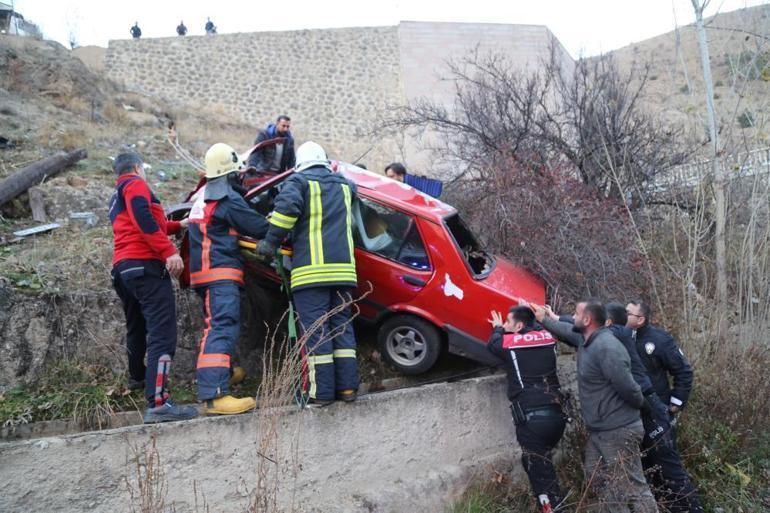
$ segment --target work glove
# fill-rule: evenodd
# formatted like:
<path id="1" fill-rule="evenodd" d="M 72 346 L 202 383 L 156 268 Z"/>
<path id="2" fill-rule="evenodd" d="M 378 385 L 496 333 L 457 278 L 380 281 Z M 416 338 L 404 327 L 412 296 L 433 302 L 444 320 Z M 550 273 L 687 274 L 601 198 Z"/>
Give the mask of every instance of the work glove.
<path id="1" fill-rule="evenodd" d="M 256 254 L 263 257 L 270 258 L 274 256 L 276 251 L 276 246 L 269 241 L 263 239 L 258 242 L 256 249 Z"/>

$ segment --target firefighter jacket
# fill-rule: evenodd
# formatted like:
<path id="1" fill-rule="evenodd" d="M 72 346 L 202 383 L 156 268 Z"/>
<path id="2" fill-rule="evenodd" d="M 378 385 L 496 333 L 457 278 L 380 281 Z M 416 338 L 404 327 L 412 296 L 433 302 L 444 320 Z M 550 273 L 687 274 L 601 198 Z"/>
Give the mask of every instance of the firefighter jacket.
<path id="1" fill-rule="evenodd" d="M 664 403 L 683 408 L 689 397 L 693 383 L 693 371 L 684 355 L 671 334 L 664 330 L 655 326 L 645 325 L 635 331 L 636 348 L 641 359 L 653 384 L 655 391 Z M 668 374 L 673 377 L 673 387 L 669 386 Z"/>
<path id="2" fill-rule="evenodd" d="M 291 231 L 293 251 L 291 277 L 291 290 L 322 286 L 346 286 L 355 287 L 357 283 L 352 232 L 352 203 L 355 198 L 355 186 L 342 176 L 323 166 L 314 166 L 302 172 L 291 175 L 284 183 L 282 190 L 276 198 L 274 210 L 270 219 L 270 228 L 265 239 L 276 247 Z"/>
<path id="3" fill-rule="evenodd" d="M 190 240 L 190 285 L 194 288 L 208 285 L 223 280 L 231 280 L 243 286 L 243 260 L 238 243 L 238 233 L 257 238 L 262 238 L 268 229 L 266 218 L 249 208 L 247 202 L 230 186 L 227 175 L 209 181 L 192 196 L 193 205 L 190 212 L 188 229 Z"/>
<path id="4" fill-rule="evenodd" d="M 537 326 L 533 328 L 525 328 L 517 333 L 505 333 L 503 327 L 495 327 L 487 346 L 489 351 L 504 362 L 508 380 L 508 398 L 512 403 L 517 402 L 524 410 L 562 403 L 562 397 L 557 372 L 556 339 L 547 331 Z"/>
<path id="5" fill-rule="evenodd" d="M 177 249 L 167 236 L 179 232 L 181 228 L 179 222 L 166 220 L 162 206 L 145 181 L 136 174 L 121 175 L 117 180 L 116 187 L 109 204 L 109 214 L 114 236 L 114 244 L 113 265 L 125 260 L 158 260 L 164 262 L 169 257 L 177 253 Z"/>

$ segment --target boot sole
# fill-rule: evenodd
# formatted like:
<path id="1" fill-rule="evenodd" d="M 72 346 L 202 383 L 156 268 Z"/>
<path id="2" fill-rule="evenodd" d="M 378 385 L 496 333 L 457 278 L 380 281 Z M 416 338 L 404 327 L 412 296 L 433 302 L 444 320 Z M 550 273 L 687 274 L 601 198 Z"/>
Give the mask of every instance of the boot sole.
<path id="1" fill-rule="evenodd" d="M 241 409 L 236 411 L 228 410 L 230 411 L 225 411 L 210 409 L 206 409 L 205 412 L 208 415 L 234 415 L 244 413 L 256 409 L 256 405 Z"/>

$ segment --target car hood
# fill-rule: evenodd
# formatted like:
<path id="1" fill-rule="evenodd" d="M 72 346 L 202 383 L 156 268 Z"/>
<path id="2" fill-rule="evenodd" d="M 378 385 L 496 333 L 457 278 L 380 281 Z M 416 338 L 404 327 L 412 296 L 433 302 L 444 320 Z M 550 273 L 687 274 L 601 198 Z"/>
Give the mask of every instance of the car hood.
<path id="1" fill-rule="evenodd" d="M 496 256 L 496 265 L 490 274 L 485 278 L 481 280 L 482 284 L 500 293 L 510 297 L 521 297 L 527 300 L 540 304 L 545 304 L 545 284 L 540 278 L 525 269 L 510 262 L 501 257 Z"/>

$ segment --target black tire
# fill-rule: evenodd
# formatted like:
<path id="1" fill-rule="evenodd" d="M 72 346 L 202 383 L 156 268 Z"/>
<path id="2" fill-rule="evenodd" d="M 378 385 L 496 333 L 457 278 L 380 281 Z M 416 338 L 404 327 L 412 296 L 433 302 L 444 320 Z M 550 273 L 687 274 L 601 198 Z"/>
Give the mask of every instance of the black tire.
<path id="1" fill-rule="evenodd" d="M 378 333 L 378 343 L 380 351 L 385 361 L 402 373 L 412 375 L 424 373 L 433 367 L 441 352 L 441 337 L 438 329 L 428 321 L 409 315 L 396 315 L 386 320 L 380 327 Z"/>

